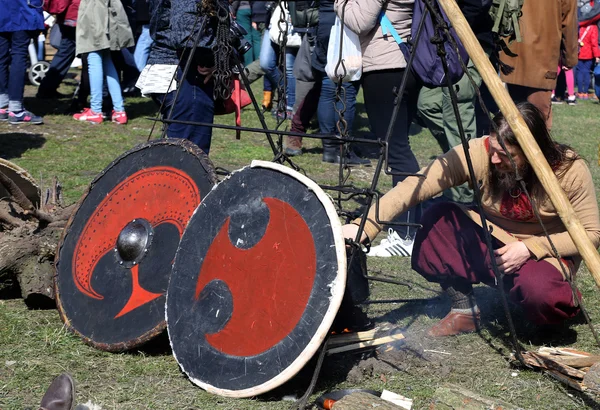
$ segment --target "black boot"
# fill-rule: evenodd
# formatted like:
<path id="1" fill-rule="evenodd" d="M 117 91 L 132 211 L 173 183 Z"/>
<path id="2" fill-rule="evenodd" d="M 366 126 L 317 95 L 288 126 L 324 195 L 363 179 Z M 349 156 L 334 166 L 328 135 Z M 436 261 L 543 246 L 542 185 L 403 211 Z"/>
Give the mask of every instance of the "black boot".
<path id="1" fill-rule="evenodd" d="M 44 395 L 40 404 L 40 410 L 72 410 L 74 399 L 74 384 L 73 380 L 69 374 L 63 373 L 54 379 Z"/>
<path id="2" fill-rule="evenodd" d="M 322 158 L 323 162 L 339 164 L 341 156 L 340 155 L 340 145 L 334 145 L 332 146 L 324 144 L 323 151 L 323 156 Z M 371 165 L 371 161 L 365 158 L 361 158 L 350 148 L 343 159 L 343 161 L 346 165 L 351 166 L 362 165 L 367 166 Z"/>

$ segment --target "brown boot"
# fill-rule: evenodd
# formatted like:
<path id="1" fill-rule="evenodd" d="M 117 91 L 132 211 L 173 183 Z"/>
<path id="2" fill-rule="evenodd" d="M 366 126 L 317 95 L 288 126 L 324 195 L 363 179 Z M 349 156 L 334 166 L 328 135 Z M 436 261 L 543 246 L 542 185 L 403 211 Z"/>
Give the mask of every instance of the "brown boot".
<path id="1" fill-rule="evenodd" d="M 40 410 L 71 410 L 73 406 L 74 396 L 74 384 L 73 380 L 69 374 L 63 373 L 54 379 L 41 400 L 40 406 Z"/>
<path id="2" fill-rule="evenodd" d="M 297 156 L 302 154 L 302 137 L 292 136 L 286 136 L 284 142 L 284 146 L 285 148 L 284 153 L 289 156 Z"/>
<path id="3" fill-rule="evenodd" d="M 271 110 L 272 106 L 272 91 L 263 91 L 263 96 L 262 107 L 264 111 L 268 111 Z"/>
<path id="4" fill-rule="evenodd" d="M 480 314 L 478 310 L 471 313 L 464 313 L 452 310 L 443 319 L 433 326 L 427 331 L 428 336 L 435 337 L 453 336 L 466 333 L 470 333 L 478 331 L 480 328 Z"/>

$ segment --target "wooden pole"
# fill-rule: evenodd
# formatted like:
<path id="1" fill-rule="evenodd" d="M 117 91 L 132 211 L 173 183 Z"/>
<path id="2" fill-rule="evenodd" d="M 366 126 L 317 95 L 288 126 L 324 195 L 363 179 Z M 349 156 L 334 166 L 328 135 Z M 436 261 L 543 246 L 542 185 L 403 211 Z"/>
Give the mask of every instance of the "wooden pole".
<path id="1" fill-rule="evenodd" d="M 543 154 L 508 93 L 497 72 L 493 67 L 459 8 L 454 0 L 439 0 L 440 5 L 445 11 L 475 66 L 514 133 L 520 146 L 557 211 L 561 219 L 593 277 L 598 287 L 600 287 L 600 256 L 592 243 L 562 188 L 559 184 L 554 173 L 544 158 Z"/>

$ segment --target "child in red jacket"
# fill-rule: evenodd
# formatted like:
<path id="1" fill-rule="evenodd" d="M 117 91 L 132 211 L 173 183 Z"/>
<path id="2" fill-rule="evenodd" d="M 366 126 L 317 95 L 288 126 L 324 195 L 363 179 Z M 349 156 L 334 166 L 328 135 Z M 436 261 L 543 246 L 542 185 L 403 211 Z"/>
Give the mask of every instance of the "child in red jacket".
<path id="1" fill-rule="evenodd" d="M 579 60 L 577 66 L 576 80 L 578 89 L 577 97 L 584 100 L 589 99 L 588 92 L 590 81 L 590 73 L 593 67 L 594 61 L 599 64 L 600 60 L 600 49 L 598 43 L 598 27 L 594 24 L 579 28 Z"/>

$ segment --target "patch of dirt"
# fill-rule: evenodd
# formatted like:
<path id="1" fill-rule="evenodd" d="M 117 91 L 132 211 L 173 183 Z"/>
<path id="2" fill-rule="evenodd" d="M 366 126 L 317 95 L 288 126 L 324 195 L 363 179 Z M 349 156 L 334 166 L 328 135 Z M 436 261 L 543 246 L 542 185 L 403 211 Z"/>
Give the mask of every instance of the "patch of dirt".
<path id="1" fill-rule="evenodd" d="M 421 336 L 425 329 L 417 332 L 411 328 L 411 333 L 403 340 L 395 343 L 382 345 L 367 356 L 355 362 L 348 372 L 346 381 L 358 385 L 363 384 L 368 379 L 379 378 L 385 381 L 386 377 L 400 373 L 408 373 L 425 376 L 433 374 L 443 378 L 452 372 L 452 356 L 458 354 L 457 350 L 442 341 Z"/>

